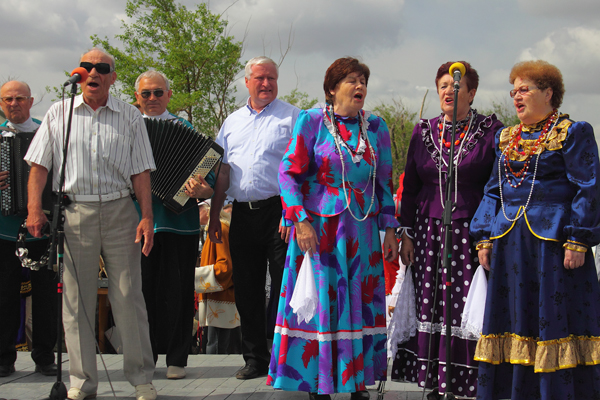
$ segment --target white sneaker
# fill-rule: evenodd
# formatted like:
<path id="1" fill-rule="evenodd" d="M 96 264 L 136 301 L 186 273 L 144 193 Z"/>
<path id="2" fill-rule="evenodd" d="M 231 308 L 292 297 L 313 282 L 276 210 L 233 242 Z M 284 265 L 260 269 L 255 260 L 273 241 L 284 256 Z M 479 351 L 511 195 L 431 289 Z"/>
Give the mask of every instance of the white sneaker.
<path id="1" fill-rule="evenodd" d="M 135 386 L 136 394 L 136 400 L 154 400 L 157 398 L 157 394 L 156 390 L 152 384 L 153 383 L 147 383 L 149 384 L 144 384 Z"/>
<path id="2" fill-rule="evenodd" d="M 72 387 L 68 390 L 67 397 L 67 399 L 74 400 L 95 399 L 96 397 L 96 393 L 87 393 L 78 388 Z"/>
<path id="3" fill-rule="evenodd" d="M 168 366 L 166 377 L 169 379 L 181 379 L 186 377 L 186 373 L 184 367 L 174 366 Z"/>

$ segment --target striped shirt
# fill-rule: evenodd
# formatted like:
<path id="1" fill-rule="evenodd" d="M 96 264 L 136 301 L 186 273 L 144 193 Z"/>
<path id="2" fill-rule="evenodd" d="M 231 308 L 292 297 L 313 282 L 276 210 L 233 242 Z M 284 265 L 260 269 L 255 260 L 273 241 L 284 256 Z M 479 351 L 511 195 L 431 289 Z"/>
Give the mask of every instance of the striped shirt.
<path id="1" fill-rule="evenodd" d="M 75 96 L 71 135 L 69 143 L 65 176 L 65 193 L 83 195 L 109 194 L 132 187 L 130 177 L 146 170 L 155 170 L 155 165 L 146 128 L 141 114 L 137 108 L 109 95 L 107 104 L 95 111 L 83 101 L 83 96 Z M 63 145 L 70 104 L 69 100 L 53 104 L 45 116 L 24 159 L 30 163 L 36 163 L 50 170 L 54 167 L 53 182 L 53 190 L 58 190 L 63 154 Z"/>

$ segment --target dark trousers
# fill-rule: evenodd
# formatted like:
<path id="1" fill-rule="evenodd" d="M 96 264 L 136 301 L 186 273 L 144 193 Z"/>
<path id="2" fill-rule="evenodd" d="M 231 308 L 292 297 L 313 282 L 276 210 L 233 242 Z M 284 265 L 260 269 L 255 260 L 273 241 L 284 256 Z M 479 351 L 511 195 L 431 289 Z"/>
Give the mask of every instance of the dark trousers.
<path id="1" fill-rule="evenodd" d="M 22 267 L 19 260 L 15 254 L 15 242 L 0 239 L 0 365 L 7 366 L 13 365 L 17 357 L 15 343 L 21 321 L 21 297 L 20 293 L 22 276 Z M 38 271 L 30 271 L 32 290 L 32 359 L 36 364 L 44 366 L 54 363 L 55 359 L 54 351 L 57 335 L 57 289 L 58 277 L 56 273 L 45 268 Z M 48 240 L 41 240 L 27 243 L 30 258 L 38 261 L 47 248 Z"/>
<path id="2" fill-rule="evenodd" d="M 198 255 L 198 247 L 199 235 L 183 235 L 167 232 L 159 232 L 154 235 L 154 245 L 148 258 L 142 254 L 142 288 L 147 310 L 152 349 L 155 363 L 159 354 L 166 354 L 166 366 L 176 366 L 185 367 L 191 347 L 194 312 L 195 312 L 194 285 L 195 267 Z"/>
<path id="3" fill-rule="evenodd" d="M 232 260 L 236 304 L 240 317 L 242 336 L 242 352 L 246 362 L 262 370 L 267 370 L 270 360 L 270 354 L 266 339 L 273 336 L 273 332 L 267 332 L 267 320 L 265 310 L 265 281 L 268 261 L 269 269 L 273 291 L 279 294 L 287 249 L 287 244 L 282 240 L 278 230 L 282 214 L 282 202 L 278 201 L 256 210 L 251 210 L 246 203 L 233 202 L 232 219 L 230 229 L 230 249 Z"/>

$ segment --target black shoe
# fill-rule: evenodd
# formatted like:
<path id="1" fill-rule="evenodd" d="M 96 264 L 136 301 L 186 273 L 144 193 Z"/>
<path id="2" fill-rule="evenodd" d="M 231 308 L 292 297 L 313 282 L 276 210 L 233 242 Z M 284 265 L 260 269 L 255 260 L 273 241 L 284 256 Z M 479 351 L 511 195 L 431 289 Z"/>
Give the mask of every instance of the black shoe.
<path id="1" fill-rule="evenodd" d="M 12 365 L 6 366 L 0 366 L 0 377 L 6 377 L 10 375 L 15 372 L 15 368 L 13 363 Z"/>
<path id="2" fill-rule="evenodd" d="M 246 364 L 244 367 L 237 371 L 235 377 L 243 380 L 248 379 L 252 379 L 267 375 L 268 369 L 259 369 L 254 366 L 250 364 Z"/>
<path id="3" fill-rule="evenodd" d="M 369 400 L 370 396 L 368 391 L 366 390 L 362 390 L 364 391 L 359 391 L 351 393 L 351 400 Z"/>
<path id="4" fill-rule="evenodd" d="M 442 396 L 439 393 L 437 388 L 431 391 L 427 396 L 427 400 L 441 400 Z"/>
<path id="5" fill-rule="evenodd" d="M 57 365 L 54 363 L 43 366 L 38 364 L 36 364 L 35 371 L 36 372 L 46 376 L 56 376 L 57 374 Z"/>
<path id="6" fill-rule="evenodd" d="M 325 394 L 309 393 L 309 400 L 331 400 L 331 398 L 329 394 Z"/>

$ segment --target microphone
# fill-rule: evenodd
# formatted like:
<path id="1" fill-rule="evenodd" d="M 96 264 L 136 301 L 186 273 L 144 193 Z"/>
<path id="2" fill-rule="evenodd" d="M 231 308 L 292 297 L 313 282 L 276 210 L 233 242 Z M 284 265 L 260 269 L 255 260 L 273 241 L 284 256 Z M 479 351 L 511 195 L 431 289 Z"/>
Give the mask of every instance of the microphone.
<path id="1" fill-rule="evenodd" d="M 455 84 L 459 82 L 464 74 L 466 73 L 466 68 L 463 63 L 458 62 L 456 62 L 450 66 L 449 71 L 450 75 L 452 75 L 454 80 Z"/>
<path id="2" fill-rule="evenodd" d="M 86 80 L 87 79 L 89 74 L 85 68 L 81 67 L 77 67 L 72 71 L 71 76 L 64 84 L 65 87 L 71 84 L 76 84 Z"/>

